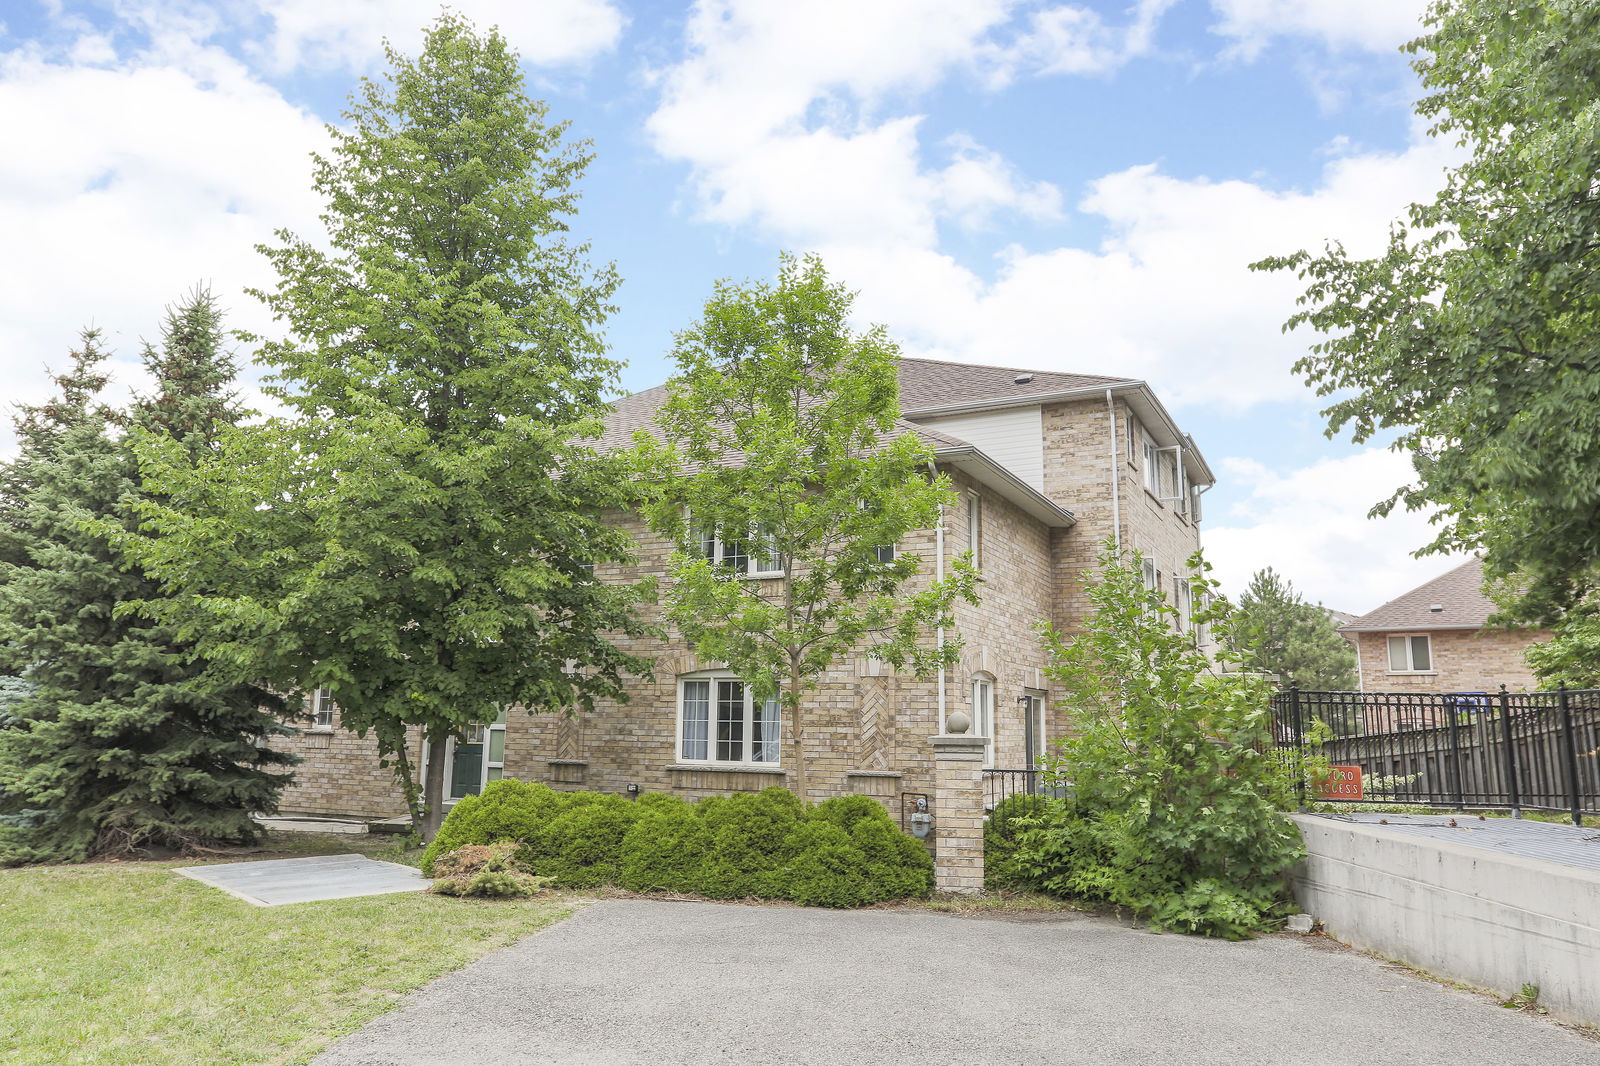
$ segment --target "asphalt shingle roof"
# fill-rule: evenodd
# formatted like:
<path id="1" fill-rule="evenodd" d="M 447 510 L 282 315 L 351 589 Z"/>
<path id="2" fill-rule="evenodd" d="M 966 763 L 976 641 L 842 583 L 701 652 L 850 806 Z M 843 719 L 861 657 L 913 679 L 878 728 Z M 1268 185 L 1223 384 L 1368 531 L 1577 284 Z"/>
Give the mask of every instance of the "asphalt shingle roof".
<path id="1" fill-rule="evenodd" d="M 1101 385 L 1125 384 L 1130 380 L 1125 378 L 1031 370 L 1024 368 L 989 366 L 902 357 L 900 364 L 901 407 L 908 412 L 969 402 L 1021 398 Z M 1030 379 L 1019 382 L 1019 376 Z"/>
<path id="2" fill-rule="evenodd" d="M 1351 621 L 1341 628 L 1355 630 L 1389 630 L 1482 627 L 1496 608 L 1483 591 L 1483 573 L 1481 560 L 1475 558 Z M 1443 607 L 1438 612 L 1431 609 L 1436 605 Z"/>
<path id="3" fill-rule="evenodd" d="M 1016 399 L 1086 387 L 1127 383 L 1129 379 L 947 362 L 923 359 L 901 358 L 900 363 L 901 408 L 907 412 L 975 401 Z M 669 396 L 665 384 L 617 400 L 597 444 L 604 450 L 625 446 L 637 430 L 653 428 L 657 411 Z M 936 447 L 967 445 L 964 440 L 903 421 L 896 432 L 915 432 Z M 1031 380 L 1019 383 L 1018 376 L 1031 376 Z"/>

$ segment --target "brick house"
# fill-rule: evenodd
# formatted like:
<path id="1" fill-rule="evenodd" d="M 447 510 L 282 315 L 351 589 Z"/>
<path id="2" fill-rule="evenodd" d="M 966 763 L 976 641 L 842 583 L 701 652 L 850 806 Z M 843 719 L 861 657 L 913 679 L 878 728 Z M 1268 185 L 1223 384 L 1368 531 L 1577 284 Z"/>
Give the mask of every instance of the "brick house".
<path id="1" fill-rule="evenodd" d="M 1356 647 L 1361 690 L 1376 692 L 1488 693 L 1503 685 L 1514 692 L 1536 690 L 1537 683 L 1523 656 L 1528 645 L 1550 638 L 1547 631 L 1490 627 L 1486 623 L 1497 608 L 1484 594 L 1482 562 L 1475 558 L 1341 626 L 1339 632 Z"/>
<path id="2" fill-rule="evenodd" d="M 1164 592 L 1189 627 L 1187 559 L 1200 545 L 1201 494 L 1215 481 L 1202 455 L 1143 381 L 910 359 L 901 361 L 902 430 L 923 436 L 960 496 L 944 515 L 943 529 L 911 532 L 894 549 L 921 556 L 924 577 L 938 570 L 941 545 L 946 560 L 972 549 L 982 573 L 981 606 L 957 605 L 954 625 L 963 643 L 962 661 L 937 679 L 917 680 L 864 657 L 838 662 L 810 698 L 805 743 L 811 800 L 852 792 L 877 797 L 898 814 L 901 793 L 932 793 L 931 736 L 941 732 L 946 714 L 965 710 L 987 742 L 986 766 L 1028 768 L 1060 730 L 1034 626 L 1046 618 L 1070 630 L 1084 615 L 1083 581 L 1102 543 L 1112 536 L 1144 553 L 1146 581 Z M 592 715 L 530 715 L 518 707 L 453 743 L 447 793 L 457 799 L 504 775 L 569 789 L 671 791 L 692 798 L 791 783 L 775 708 L 755 706 L 741 681 L 716 663 L 701 661 L 683 641 L 635 643 L 631 650 L 655 659 L 655 680 L 632 683 L 627 703 L 598 706 Z M 388 770 L 378 769 L 375 744 L 338 728 L 338 709 L 314 693 L 307 701 L 314 725 L 283 744 L 304 759 L 281 801 L 285 812 L 388 818 L 404 810 Z M 618 516 L 638 538 L 637 560 L 622 572 L 599 569 L 599 579 L 663 575 L 672 549 L 634 516 Z M 601 444 L 650 425 L 667 392 L 664 385 L 618 400 Z M 751 580 L 764 580 L 759 558 L 739 556 Z"/>

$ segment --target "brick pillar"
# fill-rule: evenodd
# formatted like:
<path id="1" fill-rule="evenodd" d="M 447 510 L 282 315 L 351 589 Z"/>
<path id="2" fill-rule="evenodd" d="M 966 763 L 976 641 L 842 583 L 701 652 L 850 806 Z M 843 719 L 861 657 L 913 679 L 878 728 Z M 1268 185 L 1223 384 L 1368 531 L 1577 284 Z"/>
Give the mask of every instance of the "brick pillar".
<path id="1" fill-rule="evenodd" d="M 984 885 L 984 850 L 983 845 L 984 791 L 982 774 L 985 740 L 981 737 L 948 733 L 930 738 L 935 758 L 934 811 L 935 819 L 935 886 L 937 890 L 965 894 L 982 893 Z M 965 720 L 965 715 L 951 715 L 951 726 Z"/>

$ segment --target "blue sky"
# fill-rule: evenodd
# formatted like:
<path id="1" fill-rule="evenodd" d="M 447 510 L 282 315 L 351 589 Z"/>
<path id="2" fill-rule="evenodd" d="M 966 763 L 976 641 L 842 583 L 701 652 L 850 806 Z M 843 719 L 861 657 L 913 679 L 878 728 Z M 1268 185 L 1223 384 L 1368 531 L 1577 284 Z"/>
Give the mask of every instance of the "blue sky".
<path id="1" fill-rule="evenodd" d="M 1403 457 L 1324 438 L 1316 399 L 1289 371 L 1309 336 L 1280 334 L 1299 288 L 1291 279 L 1250 274 L 1244 264 L 1263 255 L 1339 239 L 1355 250 L 1374 249 L 1405 204 L 1435 191 L 1456 150 L 1430 140 L 1411 114 L 1417 82 L 1398 46 L 1417 33 L 1421 0 L 1139 0 L 1133 4 L 987 0 L 718 0 L 691 5 L 610 0 L 463 0 L 454 7 L 483 25 L 497 24 L 526 59 L 531 89 L 597 151 L 575 230 L 626 278 L 608 333 L 633 389 L 663 380 L 672 333 L 694 320 L 715 278 L 770 275 L 779 250 L 816 251 L 859 293 L 859 320 L 884 323 L 910 355 L 1144 378 L 1157 390 L 1221 476 L 1207 501 L 1205 542 L 1219 574 L 1234 591 L 1255 567 L 1271 564 L 1329 606 L 1363 612 L 1451 565 L 1408 557 L 1428 536 L 1420 515 L 1368 522 L 1364 511 L 1407 476 Z M 438 7 L 420 0 L 118 0 L 102 3 L 8 1 L 0 41 L 0 369 L 4 400 L 34 400 L 81 325 L 104 327 L 118 353 L 118 381 L 136 388 L 138 340 L 155 335 L 162 307 L 199 280 L 209 281 L 241 328 L 270 325 L 241 289 L 271 280 L 251 246 L 278 227 L 318 233 L 307 160 L 359 77 L 382 70 L 381 38 L 412 52 Z"/>

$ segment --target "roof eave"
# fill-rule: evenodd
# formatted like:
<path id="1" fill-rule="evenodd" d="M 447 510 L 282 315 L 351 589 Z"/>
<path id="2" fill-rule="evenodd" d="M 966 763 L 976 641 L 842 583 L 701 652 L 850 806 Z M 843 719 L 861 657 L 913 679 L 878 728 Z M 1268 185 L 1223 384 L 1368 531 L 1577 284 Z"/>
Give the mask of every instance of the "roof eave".
<path id="1" fill-rule="evenodd" d="M 1000 491 L 1003 496 L 1027 513 L 1050 527 L 1063 528 L 1073 526 L 1077 520 L 1072 513 L 1056 504 L 1037 489 L 1023 481 L 972 444 L 959 447 L 941 447 L 934 450 L 934 458 L 938 462 L 965 470 L 981 482 Z"/>
<path id="2" fill-rule="evenodd" d="M 1340 633 L 1351 632 L 1355 633 L 1366 632 L 1421 632 L 1441 630 L 1474 630 L 1488 628 L 1501 629 L 1501 627 L 1490 627 L 1486 621 L 1482 623 L 1426 624 L 1400 625 L 1392 624 L 1363 626 L 1351 625 L 1338 627 Z"/>

